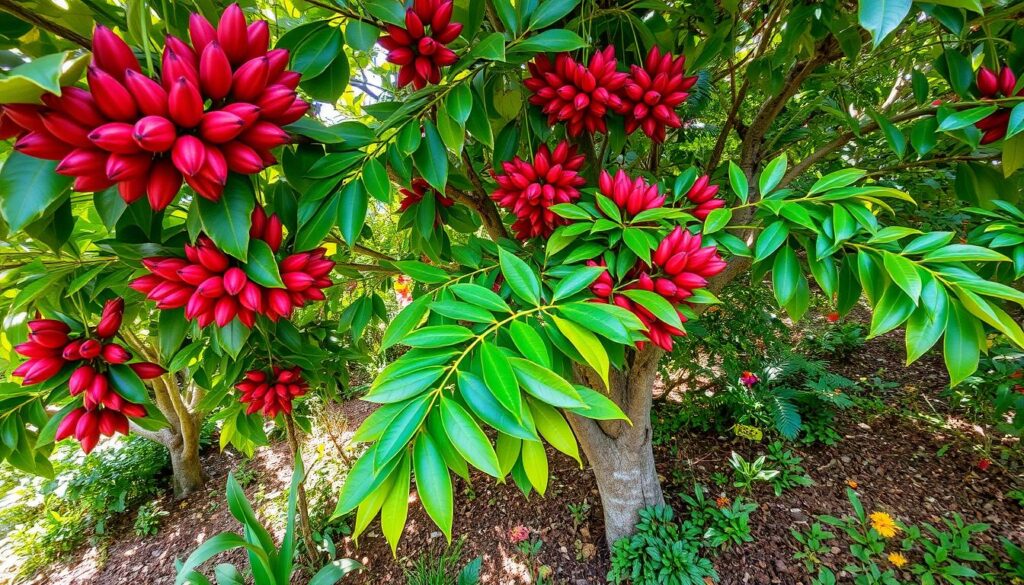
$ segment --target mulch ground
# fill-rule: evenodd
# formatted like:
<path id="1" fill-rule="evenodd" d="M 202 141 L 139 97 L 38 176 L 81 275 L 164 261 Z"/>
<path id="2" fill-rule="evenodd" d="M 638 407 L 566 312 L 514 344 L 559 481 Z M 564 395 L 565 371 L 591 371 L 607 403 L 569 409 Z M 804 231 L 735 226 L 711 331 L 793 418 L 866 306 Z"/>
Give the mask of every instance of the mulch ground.
<path id="1" fill-rule="evenodd" d="M 998 461 L 984 473 L 976 467 L 987 430 L 964 423 L 939 394 L 947 383 L 940 356 L 929 356 L 904 369 L 901 332 L 873 340 L 848 360 L 832 363 L 833 369 L 855 380 L 876 375 L 900 386 L 874 394 L 889 406 L 882 414 L 850 410 L 838 416 L 836 428 L 845 438 L 834 446 L 792 447 L 816 485 L 788 490 L 779 498 L 761 485 L 750 496 L 760 504 L 751 519 L 754 542 L 726 549 L 713 559 L 724 585 L 781 583 L 806 585 L 809 581 L 800 562 L 791 559 L 798 548 L 789 530 L 805 530 L 819 514 L 842 515 L 852 513 L 845 493 L 851 480 L 868 511 L 885 510 L 902 521 L 939 523 L 956 511 L 969 522 L 984 522 L 992 526 L 977 542 L 997 549 L 999 535 L 1024 543 L 1024 515 L 1018 504 L 1003 497 L 1007 491 L 1023 486 L 1020 468 L 1007 469 Z M 552 479 L 547 496 L 525 498 L 512 482 L 496 485 L 476 474 L 471 485 L 456 477 L 454 536 L 465 536 L 463 563 L 482 556 L 484 584 L 530 584 L 529 568 L 508 538 L 512 527 L 524 526 L 543 541 L 536 563 L 550 567 L 556 583 L 575 585 L 603 583 L 608 566 L 599 498 L 592 474 L 561 454 L 550 453 Z M 220 531 L 239 529 L 225 508 L 223 493 L 227 471 L 242 460 L 237 454 L 211 452 L 203 461 L 212 474 L 206 491 L 182 503 L 165 502 L 172 511 L 156 536 L 143 538 L 131 533 L 131 518 L 126 518 L 113 544 L 91 548 L 31 583 L 84 584 L 173 583 L 173 558 L 186 556 L 198 543 Z M 736 497 L 736 489 L 713 486 L 711 474 L 729 471 L 728 456 L 735 450 L 750 460 L 766 448 L 737 438 L 685 432 L 656 450 L 659 471 L 665 480 L 667 499 L 676 506 L 696 481 L 710 488 L 711 496 Z M 345 583 L 405 583 L 404 570 L 421 554 L 437 554 L 445 540 L 420 507 L 414 504 L 395 559 L 375 522 L 361 538 L 359 548 L 346 539 L 338 549 L 365 564 L 368 569 Z M 246 492 L 286 490 L 290 470 L 284 444 L 258 453 L 255 465 L 259 479 Z M 846 542 L 838 538 L 824 562 L 838 571 L 848 560 Z M 353 429 L 369 411 L 364 402 L 343 405 Z M 592 507 L 585 521 L 576 527 L 568 506 L 587 501 Z M 916 411 L 946 422 L 944 428 L 899 413 Z M 243 560 L 240 552 L 216 558 L 216 562 Z"/>

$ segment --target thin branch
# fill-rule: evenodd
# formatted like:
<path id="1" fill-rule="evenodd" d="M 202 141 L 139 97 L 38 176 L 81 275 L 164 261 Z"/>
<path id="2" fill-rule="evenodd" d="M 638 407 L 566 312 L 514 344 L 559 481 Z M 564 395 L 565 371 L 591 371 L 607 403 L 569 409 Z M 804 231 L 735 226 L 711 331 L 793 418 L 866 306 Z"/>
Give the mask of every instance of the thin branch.
<path id="1" fill-rule="evenodd" d="M 8 12 L 16 17 L 75 43 L 79 45 L 87 50 L 91 50 L 91 43 L 89 39 L 82 35 L 57 23 L 48 20 L 37 13 L 11 0 L 0 0 L 0 9 Z"/>

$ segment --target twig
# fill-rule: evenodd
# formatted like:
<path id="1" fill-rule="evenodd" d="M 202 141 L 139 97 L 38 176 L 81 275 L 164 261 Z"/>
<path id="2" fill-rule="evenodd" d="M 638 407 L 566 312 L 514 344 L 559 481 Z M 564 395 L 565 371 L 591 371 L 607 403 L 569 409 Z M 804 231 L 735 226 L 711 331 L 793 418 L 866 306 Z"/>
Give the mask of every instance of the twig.
<path id="1" fill-rule="evenodd" d="M 44 18 L 36 12 L 30 10 L 10 0 L 0 0 L 0 8 L 12 14 L 18 18 L 26 21 L 52 33 L 62 37 L 79 45 L 87 50 L 91 50 L 91 43 L 89 39 L 72 30 Z"/>

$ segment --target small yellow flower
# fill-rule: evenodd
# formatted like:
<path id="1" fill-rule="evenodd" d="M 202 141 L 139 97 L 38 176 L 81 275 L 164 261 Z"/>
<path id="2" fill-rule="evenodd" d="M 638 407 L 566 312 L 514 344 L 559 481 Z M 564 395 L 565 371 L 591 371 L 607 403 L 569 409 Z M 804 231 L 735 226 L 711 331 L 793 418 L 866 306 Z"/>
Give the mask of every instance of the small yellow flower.
<path id="1" fill-rule="evenodd" d="M 846 482 L 849 487 L 853 489 L 857 489 L 858 488 L 858 484 L 855 480 L 849 479 Z"/>
<path id="2" fill-rule="evenodd" d="M 895 523 L 894 519 L 888 514 L 884 512 L 875 512 L 870 515 L 871 525 L 883 538 L 893 538 L 900 529 Z"/>
<path id="3" fill-rule="evenodd" d="M 902 554 L 898 552 L 893 552 L 888 554 L 888 559 L 891 564 L 898 568 L 903 567 L 907 562 L 906 557 Z"/>

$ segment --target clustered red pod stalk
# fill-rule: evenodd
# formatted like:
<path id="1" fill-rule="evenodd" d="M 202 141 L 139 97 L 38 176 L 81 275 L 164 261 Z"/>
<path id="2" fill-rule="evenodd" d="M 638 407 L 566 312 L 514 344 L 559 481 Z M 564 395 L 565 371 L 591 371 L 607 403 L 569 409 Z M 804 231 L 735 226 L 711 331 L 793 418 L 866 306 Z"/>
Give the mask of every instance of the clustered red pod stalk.
<path id="1" fill-rule="evenodd" d="M 715 209 L 721 208 L 725 206 L 725 200 L 716 197 L 719 190 L 719 186 L 714 184 L 710 184 L 710 177 L 706 175 L 697 178 L 697 179 L 686 194 L 686 198 L 696 206 L 691 212 L 693 216 L 702 221 Z"/>
<path id="2" fill-rule="evenodd" d="M 687 91 L 698 81 L 696 76 L 684 76 L 685 56 L 672 57 L 669 53 L 662 54 L 656 45 L 650 49 L 643 68 L 634 64 L 623 92 L 626 134 L 630 134 L 639 128 L 657 144 L 665 141 L 667 127 L 679 128 L 682 124 L 674 110 L 689 98 Z"/>
<path id="3" fill-rule="evenodd" d="M 665 196 L 660 194 L 657 184 L 649 184 L 641 177 L 632 180 L 621 168 L 614 176 L 603 170 L 599 178 L 599 189 L 601 193 L 610 199 L 628 216 L 635 216 L 645 210 L 661 207 L 665 201 Z"/>
<path id="4" fill-rule="evenodd" d="M 249 279 L 242 263 L 226 254 L 205 234 L 201 234 L 194 245 L 185 245 L 185 257 L 152 257 L 143 260 L 143 265 L 150 273 L 134 280 L 130 286 L 157 303 L 157 309 L 166 310 L 184 307 L 186 319 L 196 321 L 201 328 L 214 323 L 219 327 L 227 326 L 236 316 L 246 327 L 253 327 L 257 315 L 263 315 L 273 321 L 290 317 L 294 309 L 304 306 L 309 301 L 325 300 L 323 289 L 332 285 L 329 275 L 336 262 L 326 258 L 326 249 L 320 248 L 310 251 L 291 254 L 278 262 L 278 269 L 285 288 L 267 288 Z M 253 212 L 249 238 L 264 241 L 275 254 L 279 251 L 283 238 L 282 224 L 276 214 L 269 216 L 258 205 Z"/>
<path id="5" fill-rule="evenodd" d="M 438 84 L 441 78 L 441 68 L 456 63 L 457 55 L 446 46 L 456 39 L 462 31 L 463 24 L 451 21 L 454 5 L 453 0 L 415 0 L 412 7 L 405 12 L 405 28 L 391 24 L 386 27 L 387 34 L 379 39 L 378 43 L 388 51 L 387 61 L 399 66 L 398 88 L 412 84 L 415 89 L 421 89 L 428 84 Z"/>
<path id="6" fill-rule="evenodd" d="M 1014 97 L 1014 91 L 1017 81 L 1017 77 L 1009 67 L 1004 65 L 997 74 L 990 69 L 983 66 L 978 69 L 976 83 L 980 94 L 983 99 L 993 99 L 1001 97 Z M 1007 132 L 1012 109 L 1008 107 L 1001 107 L 995 112 L 974 124 L 983 134 L 979 144 L 988 144 L 1003 138 Z M 1024 86 L 1016 94 L 1016 96 L 1024 96 Z"/>
<path id="7" fill-rule="evenodd" d="M 93 41 L 93 61 L 87 72 L 88 91 L 73 87 L 62 88 L 61 96 L 45 95 L 43 106 L 17 104 L 4 106 L 3 136 L 10 136 L 12 123 L 21 129 L 14 149 L 30 156 L 59 161 L 57 173 L 75 177 L 74 188 L 79 191 L 98 191 L 117 185 L 121 197 L 129 204 L 145 196 L 154 210 L 163 210 L 173 201 L 184 181 L 205 199 L 218 200 L 230 173 L 254 174 L 277 161 L 270 150 L 290 140 L 282 127 L 301 118 L 310 106 L 295 93 L 301 75 L 287 70 L 289 54 L 285 49 L 269 50 L 269 24 L 261 19 L 248 25 L 239 5 L 233 3 L 224 12 L 216 29 L 200 14 L 191 14 L 189 24 L 191 45 L 171 35 L 166 38 L 159 80 L 145 76 L 131 48 L 110 29 L 97 24 Z"/>
<path id="8" fill-rule="evenodd" d="M 259 412 L 265 417 L 272 418 L 281 412 L 292 413 L 292 401 L 296 398 L 306 394 L 308 390 L 308 384 L 302 376 L 302 369 L 297 366 L 286 368 L 274 366 L 270 372 L 259 370 L 252 370 L 247 372 L 242 380 L 234 385 L 242 394 L 240 402 L 248 404 L 246 411 L 247 416 Z"/>
<path id="9" fill-rule="evenodd" d="M 499 187 L 490 196 L 499 205 L 508 209 L 518 217 L 511 227 L 517 238 L 548 237 L 558 226 L 568 224 L 567 220 L 549 210 L 552 205 L 575 202 L 580 196 L 578 188 L 587 182 L 578 173 L 584 162 L 584 156 L 575 154 L 575 149 L 563 140 L 552 153 L 546 145 L 541 145 L 536 153 L 532 165 L 516 156 L 513 160 L 501 163 L 505 174 L 492 173 Z"/>
<path id="10" fill-rule="evenodd" d="M 675 111 L 688 97 L 688 90 L 697 82 L 697 77 L 685 77 L 685 56 L 674 57 L 652 46 L 643 67 L 632 65 L 630 73 L 618 72 L 613 45 L 593 55 L 587 68 L 564 52 L 556 55 L 553 62 L 546 54 L 539 54 L 528 66 L 531 75 L 523 84 L 533 93 L 529 101 L 540 108 L 548 117 L 548 123 L 565 122 L 569 136 L 577 136 L 583 133 L 607 133 L 606 115 L 609 111 L 624 116 L 627 135 L 639 128 L 653 140 L 660 143 L 665 140 L 667 127 L 678 128 L 683 124 Z"/>
<path id="11" fill-rule="evenodd" d="M 107 373 L 109 365 L 126 364 L 132 357 L 125 348 L 111 341 L 120 328 L 124 307 L 124 299 L 117 298 L 106 302 L 94 336 L 85 335 L 70 337 L 71 329 L 65 322 L 54 319 L 36 319 L 29 322 L 29 340 L 13 348 L 17 353 L 29 359 L 13 371 L 13 376 L 23 378 L 22 385 L 39 384 L 52 378 L 67 366 L 74 366 L 68 382 L 69 394 L 74 397 L 82 395 L 83 404 L 69 412 L 59 423 L 55 437 L 58 441 L 73 435 L 87 454 L 96 446 L 101 435 L 110 436 L 118 432 L 125 434 L 129 433 L 128 419 L 145 417 L 147 413 L 143 406 L 125 400 L 114 388 Z M 156 378 L 166 372 L 161 366 L 149 362 L 138 362 L 127 365 L 142 379 Z"/>
<path id="12" fill-rule="evenodd" d="M 643 290 L 657 293 L 676 307 L 693 295 L 693 291 L 707 285 L 707 279 L 725 269 L 727 263 L 719 257 L 716 246 L 702 247 L 701 237 L 678 226 L 662 240 L 652 257 L 652 266 L 638 264 L 628 275 L 629 282 L 621 287 L 622 290 Z M 672 349 L 672 337 L 684 335 L 683 331 L 660 320 L 644 307 L 621 294 L 615 294 L 616 284 L 606 270 L 589 288 L 597 297 L 596 302 L 609 302 L 633 312 L 647 328 L 647 337 L 651 342 L 667 351 Z M 588 261 L 589 266 L 605 266 L 604 262 Z M 685 316 L 679 312 L 680 321 L 686 322 Z"/>
<path id="13" fill-rule="evenodd" d="M 403 198 L 399 205 L 399 212 L 404 212 L 414 205 L 419 204 L 427 194 L 433 194 L 436 205 L 446 208 L 453 206 L 455 202 L 442 194 L 427 183 L 427 181 L 421 178 L 416 178 L 412 180 L 410 189 L 402 188 L 399 191 Z M 440 213 L 437 211 L 434 223 L 435 227 L 440 226 L 443 220 Z"/>
<path id="14" fill-rule="evenodd" d="M 527 66 L 532 76 L 524 81 L 524 85 L 533 92 L 529 103 L 539 106 L 547 116 L 550 125 L 560 122 L 566 123 L 568 135 L 575 137 L 583 133 L 607 133 L 606 117 L 608 110 L 623 113 L 624 103 L 620 95 L 628 80 L 628 74 L 616 71 L 617 62 L 613 46 L 609 46 L 594 54 L 587 67 L 576 61 L 566 53 L 557 54 L 553 63 L 545 54 L 540 54 Z"/>

